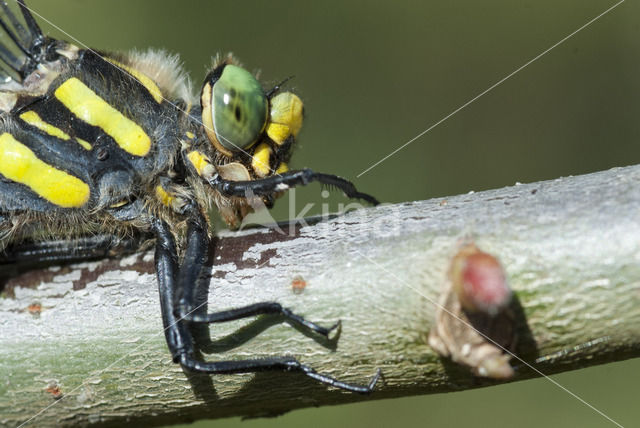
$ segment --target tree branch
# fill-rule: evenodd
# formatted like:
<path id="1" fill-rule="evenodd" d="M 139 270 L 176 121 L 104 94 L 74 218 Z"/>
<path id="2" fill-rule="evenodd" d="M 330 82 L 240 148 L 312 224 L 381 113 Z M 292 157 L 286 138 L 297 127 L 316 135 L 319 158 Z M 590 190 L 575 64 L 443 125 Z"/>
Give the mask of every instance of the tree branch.
<path id="1" fill-rule="evenodd" d="M 326 326 L 342 318 L 343 327 L 338 341 L 325 341 L 271 317 L 212 326 L 212 341 L 205 340 L 208 330 L 196 329 L 207 359 L 228 359 L 290 354 L 324 372 L 349 382 L 366 383 L 379 367 L 385 377 L 375 392 L 367 397 L 327 388 L 299 374 L 275 373 L 214 376 L 186 374 L 172 362 L 164 341 L 151 253 L 30 272 L 11 279 L 0 302 L 0 426 L 16 426 L 45 409 L 34 421 L 37 426 L 72 425 L 118 425 L 134 419 L 148 426 L 202 418 L 275 414 L 296 408 L 471 388 L 498 382 L 472 376 L 470 370 L 437 356 L 426 342 L 451 259 L 464 241 L 473 240 L 481 249 L 501 259 L 519 306 L 517 356 L 546 374 L 640 356 L 640 166 L 633 167 L 446 198 L 359 210 L 313 225 L 295 225 L 293 237 L 267 228 L 224 234 L 215 243 L 208 296 L 209 310 L 235 307 L 264 300 L 275 300 Z M 540 375 L 520 361 L 514 359 L 515 381 Z"/>

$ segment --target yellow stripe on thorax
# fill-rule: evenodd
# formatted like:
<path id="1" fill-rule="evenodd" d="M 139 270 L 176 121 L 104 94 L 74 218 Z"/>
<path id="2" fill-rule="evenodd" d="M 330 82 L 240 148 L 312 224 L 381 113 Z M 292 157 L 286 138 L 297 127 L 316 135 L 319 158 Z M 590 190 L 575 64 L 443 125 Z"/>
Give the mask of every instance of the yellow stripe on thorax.
<path id="1" fill-rule="evenodd" d="M 70 136 L 66 133 L 60 129 L 46 122 L 34 111 L 27 111 L 21 114 L 20 113 L 20 118 L 27 123 L 35 127 L 52 136 L 65 140 L 69 140 Z"/>
<path id="2" fill-rule="evenodd" d="M 89 186 L 81 180 L 40 160 L 27 146 L 19 142 L 10 133 L 3 133 L 0 137 L 0 174 L 13 181 L 26 185 L 43 198 L 61 207 L 68 208 L 81 207 L 89 200 L 90 192 Z"/>
<path id="3" fill-rule="evenodd" d="M 150 138 L 139 125 L 126 117 L 111 106 L 77 78 L 72 77 L 60 85 L 55 91 L 54 96 L 76 116 L 90 125 L 99 127 L 107 134 L 112 137 L 121 148 L 132 155 L 144 156 L 149 152 L 151 145 Z"/>
<path id="4" fill-rule="evenodd" d="M 108 58 L 106 58 L 107 61 L 124 70 L 130 74 L 140 82 L 147 90 L 150 93 L 157 103 L 162 103 L 163 99 L 163 95 L 160 89 L 154 81 L 150 77 L 143 73 L 135 69 L 125 65 L 115 60 Z"/>
<path id="5" fill-rule="evenodd" d="M 70 140 L 71 138 L 67 133 L 45 121 L 34 111 L 26 111 L 20 115 L 20 118 L 27 123 L 52 136 L 65 140 Z M 75 141 L 87 150 L 91 150 L 92 147 L 91 144 L 83 140 L 75 138 Z"/>
<path id="6" fill-rule="evenodd" d="M 82 139 L 78 138 L 74 139 L 84 148 L 87 150 L 91 150 L 92 149 L 92 145 L 88 142 Z"/>

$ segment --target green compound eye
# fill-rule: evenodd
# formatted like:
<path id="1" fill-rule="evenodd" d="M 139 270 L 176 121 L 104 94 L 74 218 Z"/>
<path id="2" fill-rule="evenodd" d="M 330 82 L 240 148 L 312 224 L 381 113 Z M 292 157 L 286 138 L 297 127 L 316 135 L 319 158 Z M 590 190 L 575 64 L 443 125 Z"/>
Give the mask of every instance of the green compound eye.
<path id="1" fill-rule="evenodd" d="M 259 82 L 247 71 L 235 65 L 226 65 L 219 79 L 214 83 L 212 91 L 212 104 L 211 115 L 216 138 L 223 147 L 231 151 L 247 148 L 255 142 L 263 131 L 267 121 L 268 101 Z"/>

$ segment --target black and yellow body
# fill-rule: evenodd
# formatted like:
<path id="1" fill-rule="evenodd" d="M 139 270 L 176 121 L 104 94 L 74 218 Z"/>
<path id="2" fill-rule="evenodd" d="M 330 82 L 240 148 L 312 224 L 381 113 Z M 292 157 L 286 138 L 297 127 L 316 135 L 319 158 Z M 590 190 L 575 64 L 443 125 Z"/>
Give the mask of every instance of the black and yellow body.
<path id="1" fill-rule="evenodd" d="M 2 2 L 0 24 L 11 43 L 0 44 L 2 68 L 0 90 L 0 250 L 6 263 L 18 254 L 34 257 L 66 259 L 108 254 L 120 241 L 137 236 L 156 238 L 156 265 L 165 335 L 174 360 L 188 369 L 212 373 L 231 373 L 267 370 L 299 371 L 326 384 L 357 392 L 371 392 L 377 377 L 367 386 L 350 385 L 318 373 L 291 357 L 211 362 L 197 360 L 188 324 L 223 322 L 261 314 L 276 313 L 319 334 L 328 335 L 332 328 L 319 327 L 272 301 L 205 315 L 193 315 L 196 281 L 207 256 L 210 228 L 206 212 L 215 207 L 231 227 L 237 226 L 257 199 L 271 207 L 276 196 L 290 187 L 316 181 L 342 189 L 346 195 L 377 204 L 375 198 L 357 191 L 351 183 L 338 177 L 309 170 L 289 171 L 287 164 L 303 120 L 302 102 L 298 97 L 277 87 L 265 92 L 257 80 L 230 57 L 215 61 L 198 97 L 193 96 L 186 77 L 175 57 L 162 52 L 104 54 L 44 36 L 22 0 L 17 1 L 20 15 Z M 20 252 L 21 245 L 28 245 L 29 251 Z"/>

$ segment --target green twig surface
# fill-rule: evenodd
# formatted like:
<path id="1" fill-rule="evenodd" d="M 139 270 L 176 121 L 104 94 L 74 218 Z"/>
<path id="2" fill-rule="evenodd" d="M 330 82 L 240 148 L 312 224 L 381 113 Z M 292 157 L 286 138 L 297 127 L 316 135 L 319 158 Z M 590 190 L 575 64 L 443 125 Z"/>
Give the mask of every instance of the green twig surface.
<path id="1" fill-rule="evenodd" d="M 425 343 L 434 317 L 434 304 L 445 284 L 450 260 L 463 243 L 470 240 L 502 261 L 519 308 L 517 356 L 513 381 L 538 376 L 526 363 L 547 374 L 640 356 L 640 166 L 451 197 L 358 210 L 314 225 L 295 226 L 293 237 L 270 228 L 223 234 L 213 245 L 212 268 L 204 277 L 208 290 L 209 310 L 235 307 L 264 300 L 274 300 L 327 327 L 340 318 L 343 326 L 337 340 L 326 341 L 270 316 L 234 322 L 197 330 L 205 359 L 232 359 L 291 354 L 315 368 L 349 382 L 366 383 L 379 367 L 385 377 L 374 393 L 367 397 L 332 389 L 293 372 L 213 376 L 186 374 L 172 362 L 163 335 L 151 253 L 29 272 L 10 280 L 0 301 L 0 425 L 13 427 L 29 420 L 29 426 L 120 426 L 126 422 L 149 426 L 206 418 L 271 415 L 297 408 L 473 388 L 498 382 L 474 377 L 469 370 L 438 357 Z M 296 292 L 291 284 L 295 277 L 305 288 Z"/>

